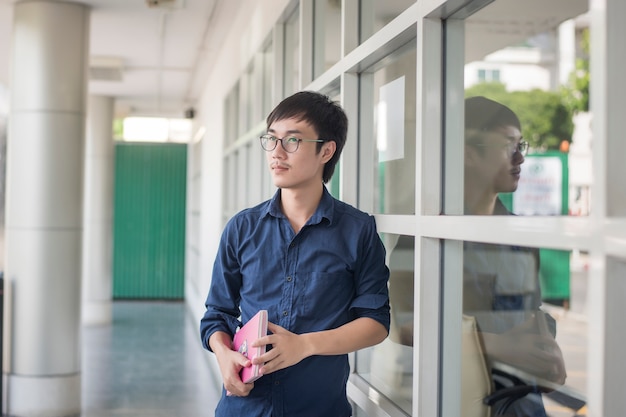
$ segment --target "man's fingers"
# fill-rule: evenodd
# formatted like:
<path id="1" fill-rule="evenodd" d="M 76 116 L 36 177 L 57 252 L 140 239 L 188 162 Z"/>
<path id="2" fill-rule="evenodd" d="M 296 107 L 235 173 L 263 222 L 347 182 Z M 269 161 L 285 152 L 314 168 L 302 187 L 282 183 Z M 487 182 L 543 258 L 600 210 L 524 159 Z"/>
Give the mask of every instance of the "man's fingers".
<path id="1" fill-rule="evenodd" d="M 254 385 L 254 384 L 250 383 L 252 384 L 241 384 L 241 388 L 237 385 L 233 384 L 229 384 L 228 388 L 225 385 L 226 391 L 226 396 L 233 397 L 243 397 L 248 396 Z"/>
<path id="2" fill-rule="evenodd" d="M 268 331 L 272 333 L 280 333 L 283 331 L 285 331 L 285 329 L 278 325 L 271 322 L 268 322 Z"/>

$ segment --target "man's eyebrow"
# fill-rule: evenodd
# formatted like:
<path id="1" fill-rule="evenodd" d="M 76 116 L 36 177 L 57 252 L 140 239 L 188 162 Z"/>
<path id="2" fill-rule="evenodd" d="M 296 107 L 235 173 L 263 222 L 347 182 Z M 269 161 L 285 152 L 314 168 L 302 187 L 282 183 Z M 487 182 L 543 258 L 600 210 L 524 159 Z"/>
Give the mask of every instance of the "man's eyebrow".
<path id="1" fill-rule="evenodd" d="M 289 130 L 285 133 L 289 134 L 287 135 L 292 134 L 300 134 L 303 132 L 297 129 L 292 129 L 294 130 Z M 276 131 L 275 130 L 270 128 L 269 130 L 268 128 L 268 133 L 276 133 Z"/>
<path id="2" fill-rule="evenodd" d="M 523 136 L 522 135 L 518 136 L 514 135 L 504 135 L 504 137 L 508 139 L 510 141 L 519 141 L 523 140 Z"/>

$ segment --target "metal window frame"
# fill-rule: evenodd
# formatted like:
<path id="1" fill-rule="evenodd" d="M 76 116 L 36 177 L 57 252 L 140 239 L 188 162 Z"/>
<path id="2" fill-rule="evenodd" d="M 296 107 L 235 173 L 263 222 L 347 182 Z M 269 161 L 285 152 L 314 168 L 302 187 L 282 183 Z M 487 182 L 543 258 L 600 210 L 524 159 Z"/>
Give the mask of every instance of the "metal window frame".
<path id="1" fill-rule="evenodd" d="M 626 153 L 626 143 L 620 139 L 621 120 L 617 111 L 626 92 L 626 81 L 620 72 L 626 62 L 626 51 L 620 47 L 626 34 L 620 18 L 626 14 L 626 4 L 621 0 L 593 0 L 590 4 L 592 38 L 591 63 L 594 148 L 593 152 L 594 206 L 592 215 L 585 218 L 563 217 L 537 217 L 530 223 L 522 218 L 487 219 L 462 215 L 460 153 L 453 145 L 460 144 L 462 75 L 458 73 L 462 60 L 462 21 L 443 21 L 453 12 L 462 11 L 469 15 L 492 0 L 420 0 L 364 42 L 358 45 L 358 1 L 342 0 L 342 59 L 314 80 L 311 72 L 317 57 L 304 53 L 312 50 L 313 0 L 289 1 L 273 29 L 274 64 L 273 103 L 285 96 L 282 83 L 285 57 L 284 20 L 296 7 L 300 6 L 300 85 L 307 89 L 322 90 L 339 80 L 341 101 L 352 122 L 363 116 L 361 105 L 367 92 L 359 89 L 359 72 L 385 56 L 400 43 L 417 38 L 417 66 L 419 74 L 416 96 L 416 164 L 416 215 L 375 215 L 380 233 L 409 234 L 415 236 L 415 304 L 414 397 L 412 414 L 416 416 L 455 413 L 460 407 L 460 388 L 441 385 L 441 381 L 454 379 L 459 372 L 454 352 L 440 343 L 440 337 L 447 341 L 459 335 L 457 323 L 442 325 L 442 321 L 459 313 L 445 301 L 458 298 L 458 288 L 440 285 L 459 271 L 462 252 L 459 242 L 466 240 L 534 246 L 539 240 L 544 248 L 588 250 L 591 256 L 589 279 L 588 411 L 590 416 L 617 415 L 626 408 L 626 398 L 618 390 L 626 370 L 626 363 L 621 359 L 620 347 L 626 343 L 626 335 L 615 331 L 616 322 L 626 311 L 621 295 L 626 292 L 626 194 L 622 185 L 626 170 L 621 160 Z M 352 124 L 342 158 L 341 198 L 367 211 L 372 198 L 360 184 L 369 180 L 358 175 L 368 170 L 359 164 L 359 152 L 365 152 L 369 138 L 366 132 Z M 398 416 L 393 404 L 388 406 L 354 375 L 347 386 L 350 397 L 362 408 L 380 416 Z M 225 149 L 225 182 L 233 184 L 235 151 L 253 138 L 253 131 L 264 128 L 260 122 Z M 453 402 L 443 407 L 440 401 L 442 390 L 451 390 Z M 226 218 L 232 215 L 231 199 L 226 195 Z M 252 168 L 246 175 L 250 177 L 265 169 L 262 165 Z M 447 357 L 447 364 L 440 368 L 440 355 Z"/>

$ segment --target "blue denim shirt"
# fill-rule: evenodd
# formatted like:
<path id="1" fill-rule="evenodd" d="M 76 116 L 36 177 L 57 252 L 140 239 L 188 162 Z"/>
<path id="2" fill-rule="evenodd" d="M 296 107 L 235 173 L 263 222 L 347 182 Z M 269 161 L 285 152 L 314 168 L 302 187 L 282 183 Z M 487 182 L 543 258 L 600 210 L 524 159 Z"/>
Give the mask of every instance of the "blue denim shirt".
<path id="1" fill-rule="evenodd" d="M 332 197 L 324 187 L 324 193 L 317 210 L 297 235 L 280 209 L 280 189 L 271 200 L 236 214 L 225 227 L 214 266 L 210 289 L 206 302 L 207 309 L 200 325 L 202 344 L 209 350 L 208 341 L 213 332 L 222 331 L 232 334 L 262 308 L 268 310 L 269 320 L 296 334 L 333 329 L 360 317 L 370 317 L 389 329 L 388 270 L 385 264 L 385 249 L 377 233 L 374 218 Z M 259 378 L 248 397 L 227 397 L 223 391 L 215 416 L 265 416 L 269 417 L 312 416 L 351 416 L 351 408 L 346 396 L 346 383 L 350 372 L 347 355 L 312 356 L 295 365 Z"/>

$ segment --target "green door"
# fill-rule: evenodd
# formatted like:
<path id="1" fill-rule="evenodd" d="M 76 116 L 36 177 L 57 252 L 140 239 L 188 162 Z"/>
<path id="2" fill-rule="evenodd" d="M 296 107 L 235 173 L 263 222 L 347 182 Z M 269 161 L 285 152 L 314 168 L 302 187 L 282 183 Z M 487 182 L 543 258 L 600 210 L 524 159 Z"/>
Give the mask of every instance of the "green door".
<path id="1" fill-rule="evenodd" d="M 186 144 L 118 143 L 115 150 L 113 269 L 113 298 L 118 299 L 180 299 L 184 297 L 185 224 L 186 190 L 186 159 L 187 149 Z"/>

